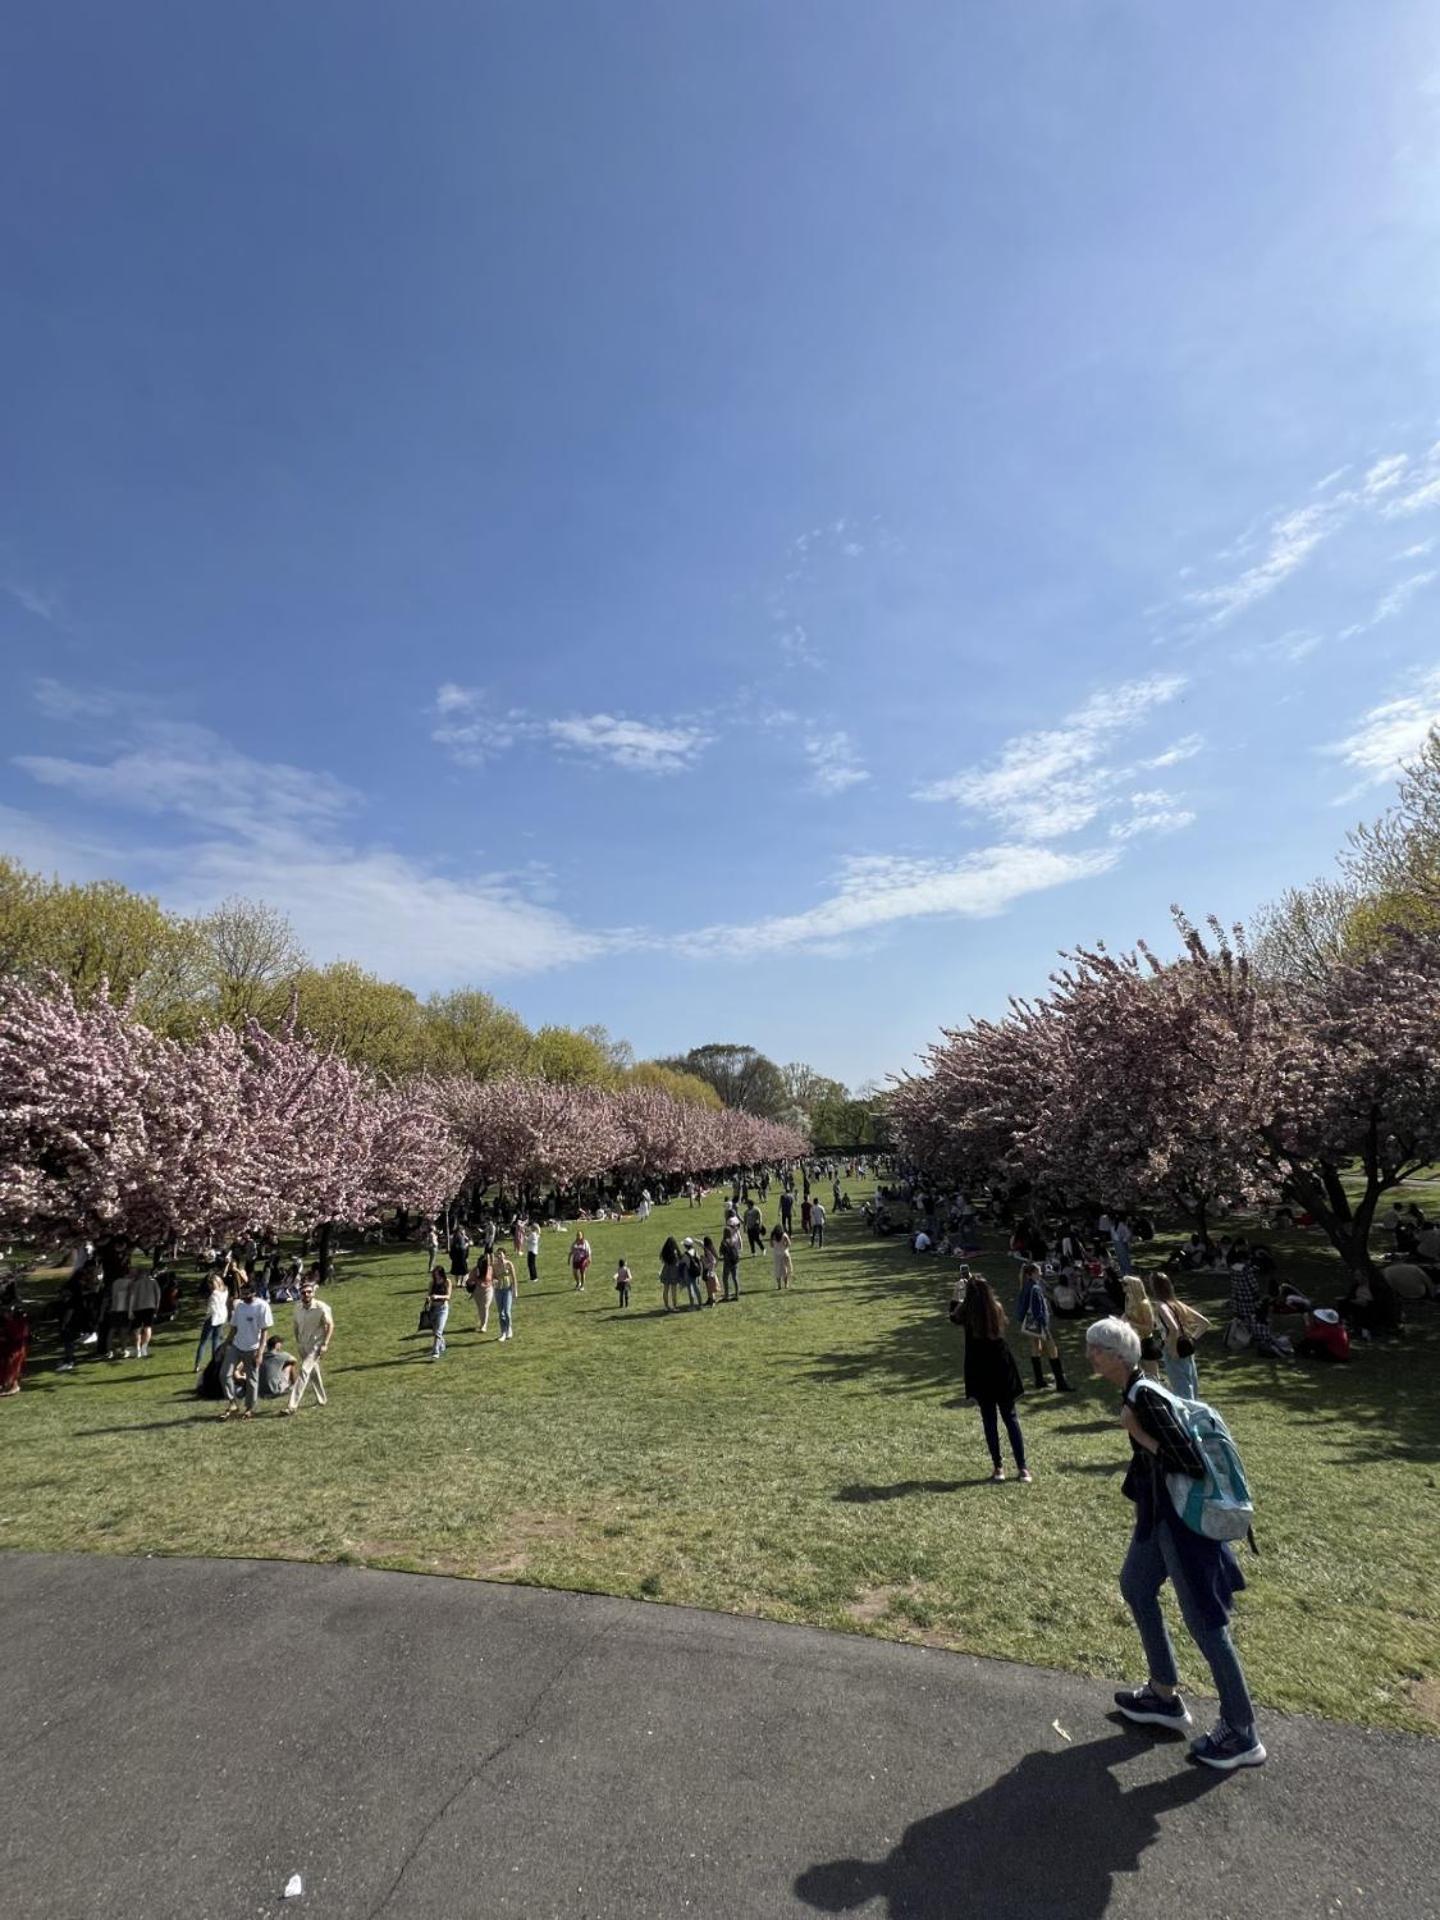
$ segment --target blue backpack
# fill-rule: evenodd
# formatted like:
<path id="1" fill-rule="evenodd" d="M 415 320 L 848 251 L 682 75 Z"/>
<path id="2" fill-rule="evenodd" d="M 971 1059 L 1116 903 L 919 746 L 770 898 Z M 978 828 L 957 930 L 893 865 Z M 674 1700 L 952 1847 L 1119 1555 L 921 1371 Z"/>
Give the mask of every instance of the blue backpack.
<path id="1" fill-rule="evenodd" d="M 1172 1471 L 1165 1476 L 1170 1497 L 1179 1518 L 1192 1531 L 1210 1540 L 1234 1542 L 1251 1536 L 1255 1508 L 1239 1452 L 1222 1416 L 1205 1401 L 1185 1399 L 1150 1378 L 1140 1383 L 1150 1391 L 1163 1395 L 1205 1464 L 1203 1479 Z"/>

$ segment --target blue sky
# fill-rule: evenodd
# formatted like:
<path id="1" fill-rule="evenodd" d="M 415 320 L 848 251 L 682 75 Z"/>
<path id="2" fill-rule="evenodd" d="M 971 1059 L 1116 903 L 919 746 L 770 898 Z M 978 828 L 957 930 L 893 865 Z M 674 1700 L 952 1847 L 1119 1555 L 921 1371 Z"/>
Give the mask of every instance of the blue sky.
<path id="1" fill-rule="evenodd" d="M 734 1037 L 858 1082 L 905 1065 L 938 1029 L 1037 989 L 1063 945 L 1164 936 L 1168 901 L 1231 918 L 1326 866 L 1348 823 L 1383 806 L 1396 763 L 1440 708 L 1440 24 L 1430 7 L 1373 0 L 1179 8 L 1132 0 L 547 4 L 18 5 L 0 75 L 0 341 L 7 391 L 0 489 L 0 848 L 71 877 L 113 874 L 187 910 L 245 891 L 285 907 L 317 960 L 345 954 L 418 987 L 485 984 L 533 1021 L 604 1022 L 648 1053 Z"/>

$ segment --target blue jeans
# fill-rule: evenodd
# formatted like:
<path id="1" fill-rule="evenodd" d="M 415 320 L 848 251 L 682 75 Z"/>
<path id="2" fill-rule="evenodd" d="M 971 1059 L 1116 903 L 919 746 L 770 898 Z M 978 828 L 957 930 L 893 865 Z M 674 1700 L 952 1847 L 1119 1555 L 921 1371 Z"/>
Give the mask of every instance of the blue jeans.
<path id="1" fill-rule="evenodd" d="M 261 1350 L 245 1351 L 238 1348 L 232 1343 L 226 1348 L 221 1367 L 221 1384 L 226 1401 L 233 1405 L 239 1397 L 234 1377 L 237 1364 L 243 1361 L 246 1368 L 246 1378 L 243 1390 L 247 1411 L 254 1412 L 258 1396 Z"/>
<path id="2" fill-rule="evenodd" d="M 431 1357 L 439 1358 L 446 1350 L 444 1332 L 450 1309 L 450 1301 L 445 1299 L 431 1299 L 431 1325 L 434 1337 Z"/>
<path id="3" fill-rule="evenodd" d="M 513 1291 L 510 1287 L 496 1287 L 495 1298 L 498 1311 L 500 1334 L 507 1337 L 512 1331 L 512 1315 Z"/>
<path id="4" fill-rule="evenodd" d="M 199 1371 L 208 1350 L 211 1355 L 221 1350 L 223 1327 L 208 1322 L 201 1328 L 195 1355 L 194 1370 Z"/>
<path id="5" fill-rule="evenodd" d="M 1167 1577 L 1172 1582 L 1186 1627 L 1210 1670 L 1219 1698 L 1222 1719 L 1231 1730 L 1242 1735 L 1254 1730 L 1254 1709 L 1228 1626 L 1205 1627 L 1200 1620 L 1189 1585 L 1164 1522 L 1154 1526 L 1148 1538 L 1133 1537 L 1120 1576 L 1120 1592 L 1136 1621 L 1148 1663 L 1150 1680 L 1174 1687 L 1180 1683 L 1172 1641 L 1159 1603 L 1158 1594 Z"/>
<path id="6" fill-rule="evenodd" d="M 1181 1357 L 1166 1351 L 1163 1364 L 1167 1382 L 1173 1392 L 1187 1399 L 1199 1399 L 1198 1374 L 1193 1356 Z"/>
<path id="7" fill-rule="evenodd" d="M 995 1402 L 981 1401 L 980 1409 L 986 1442 L 994 1466 L 997 1471 L 1001 1468 L 1001 1454 L 999 1438 L 999 1419 L 1003 1419 L 1017 1468 L 1024 1472 L 1026 1465 L 1023 1437 L 1013 1402 L 1000 1406 Z"/>

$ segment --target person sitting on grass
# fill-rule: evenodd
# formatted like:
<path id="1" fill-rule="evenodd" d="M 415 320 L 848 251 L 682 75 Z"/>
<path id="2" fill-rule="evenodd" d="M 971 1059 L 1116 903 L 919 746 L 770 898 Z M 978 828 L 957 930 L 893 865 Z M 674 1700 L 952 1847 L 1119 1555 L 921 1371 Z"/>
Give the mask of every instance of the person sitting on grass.
<path id="1" fill-rule="evenodd" d="M 259 1395 L 265 1398 L 279 1398 L 288 1394 L 294 1383 L 298 1363 L 295 1356 L 283 1350 L 278 1335 L 271 1335 L 267 1338 L 260 1368 Z"/>

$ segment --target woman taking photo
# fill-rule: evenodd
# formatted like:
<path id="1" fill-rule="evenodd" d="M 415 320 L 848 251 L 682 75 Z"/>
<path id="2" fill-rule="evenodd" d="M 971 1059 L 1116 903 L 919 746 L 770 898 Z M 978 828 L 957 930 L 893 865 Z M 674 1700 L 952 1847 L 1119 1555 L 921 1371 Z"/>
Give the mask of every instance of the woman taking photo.
<path id="1" fill-rule="evenodd" d="M 990 1479 L 997 1483 L 1005 1481 L 999 1438 L 999 1424 L 1003 1419 L 1020 1481 L 1028 1483 L 1033 1479 L 1026 1463 L 1023 1437 L 1014 1406 L 1023 1389 L 1018 1367 L 1005 1337 L 1006 1317 L 987 1280 L 973 1274 L 967 1279 L 960 1314 L 965 1334 L 964 1379 L 966 1397 L 978 1405 L 993 1469 Z"/>

